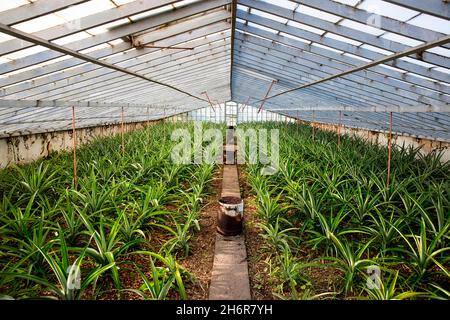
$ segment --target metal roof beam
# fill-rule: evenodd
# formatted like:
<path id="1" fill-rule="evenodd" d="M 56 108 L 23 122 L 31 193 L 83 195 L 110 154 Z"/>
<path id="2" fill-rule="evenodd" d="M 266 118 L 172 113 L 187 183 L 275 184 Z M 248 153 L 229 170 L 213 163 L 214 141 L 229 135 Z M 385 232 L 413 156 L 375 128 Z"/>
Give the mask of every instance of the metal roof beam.
<path id="1" fill-rule="evenodd" d="M 116 97 L 125 98 L 126 95 L 138 92 L 141 88 L 148 91 L 154 91 L 159 92 L 157 96 L 153 95 L 152 101 L 158 98 L 163 99 L 174 95 L 168 92 L 166 96 L 163 95 L 167 90 L 159 90 L 156 88 L 131 80 L 127 81 L 122 81 L 117 87 L 113 81 L 112 84 L 114 85 L 105 87 L 99 86 L 96 88 L 92 88 L 87 92 L 79 94 L 75 91 L 72 95 L 66 95 L 60 99 L 78 100 L 79 99 L 113 99 Z M 213 61 L 208 63 L 207 67 L 203 64 L 197 64 L 189 68 L 188 73 L 192 72 L 192 76 L 197 76 L 194 72 L 194 70 L 200 70 L 197 78 L 202 79 L 202 73 L 205 74 L 212 68 L 212 65 L 216 65 L 227 73 L 229 67 L 224 63 L 226 60 Z M 185 82 L 178 80 L 183 79 L 179 76 L 175 76 L 176 80 L 176 86 L 185 84 L 183 83 L 191 84 L 193 78 L 189 75 L 187 75 L 188 80 Z M 188 86 L 195 92 L 199 93 L 205 88 L 199 88 L 199 86 Z M 195 83 L 201 83 L 201 81 L 195 81 Z M 225 57 L 224 53 L 221 57 Z M 219 71 L 215 70 L 216 74 Z"/>
<path id="2" fill-rule="evenodd" d="M 115 82 L 114 79 L 107 81 L 103 81 L 104 85 L 91 84 L 91 85 L 81 92 L 75 88 L 62 92 L 57 95 L 50 96 L 51 99 L 75 100 L 84 99 L 97 99 L 97 95 L 104 95 L 110 92 L 111 99 L 115 96 L 120 96 L 120 91 L 133 92 L 142 87 L 149 90 L 153 90 L 161 94 L 161 97 L 165 97 L 162 93 L 166 91 L 147 84 L 141 81 L 136 81 L 135 79 L 125 78 L 119 82 Z M 184 68 L 186 75 L 191 75 L 195 78 L 196 74 L 192 73 L 197 70 L 201 70 L 208 73 L 208 69 L 214 66 L 221 67 L 227 66 L 227 61 L 223 52 L 220 57 L 212 58 L 210 57 L 206 60 L 200 63 L 192 63 L 187 67 Z M 168 73 L 161 72 L 161 79 L 176 84 L 182 83 L 177 79 L 181 79 L 183 75 L 179 73 L 175 65 L 172 70 L 168 70 Z M 196 88 L 199 90 L 194 90 L 200 92 L 201 88 Z M 173 95 L 173 93 L 169 93 L 168 96 Z M 201 80 L 201 75 L 198 76 Z"/>
<path id="3" fill-rule="evenodd" d="M 354 21 L 371 26 L 390 32 L 409 37 L 416 40 L 427 42 L 439 39 L 445 36 L 445 34 L 411 24 L 384 16 L 376 15 L 374 13 L 363 10 L 356 7 L 329 0 L 292 0 L 296 3 L 320 10 L 331 14 L 341 16 L 346 19 Z M 371 25 L 369 21 L 373 20 L 374 14 L 377 20 L 377 25 Z M 450 45 L 445 45 L 446 48 L 450 48 Z"/>
<path id="4" fill-rule="evenodd" d="M 214 24 L 215 23 L 229 19 L 229 12 L 223 8 L 222 10 L 216 11 L 210 13 L 206 13 L 200 16 L 162 28 L 147 32 L 133 38 L 133 42 L 138 46 L 148 45 L 148 44 L 152 45 L 156 41 L 171 37 L 185 32 L 189 30 L 191 31 L 199 28 Z"/>
<path id="5" fill-rule="evenodd" d="M 176 2 L 176 0 L 142 0 L 129 3 L 107 10 L 106 10 L 74 20 L 69 22 L 32 33 L 32 35 L 51 41 L 99 26 L 134 15 L 150 10 L 158 8 Z M 31 47 L 35 44 L 18 39 L 12 39 L 7 41 L 0 43 L 0 55 L 6 54 Z"/>
<path id="6" fill-rule="evenodd" d="M 68 108 L 73 106 L 77 107 L 89 108 L 94 107 L 111 108 L 116 107 L 137 108 L 145 108 L 149 107 L 152 108 L 153 104 L 114 103 L 109 102 L 89 101 L 75 101 L 53 100 L 24 100 L 4 99 L 0 99 L 0 108 L 26 108 L 30 107 L 35 108 Z"/>
<path id="7" fill-rule="evenodd" d="M 63 131 L 71 129 L 71 120 L 67 120 L 65 125 L 56 126 L 50 127 L 44 127 L 41 125 L 30 126 L 30 124 L 24 124 L 22 127 L 17 125 L 5 126 L 1 129 L 5 129 L 2 131 L 0 131 L 0 138 L 18 136 L 29 134 L 33 134 L 46 132 Z M 93 118 L 94 121 L 88 121 L 84 120 L 83 123 L 77 123 L 77 129 L 89 127 L 100 126 L 112 125 L 119 124 L 121 121 L 115 118 L 110 118 L 109 120 L 97 121 L 100 119 Z M 162 119 L 164 117 L 162 113 L 147 117 L 146 110 L 143 110 L 142 115 L 138 117 L 131 119 L 134 121 L 126 121 L 127 123 L 136 122 L 143 122 Z M 166 118 L 167 117 L 188 112 L 197 108 L 195 107 L 186 107 L 182 104 L 176 107 L 175 111 L 171 114 L 166 114 Z"/>
<path id="8" fill-rule="evenodd" d="M 82 85 L 87 86 L 89 82 L 96 81 L 100 79 L 106 79 L 117 76 L 116 72 L 108 69 L 100 68 L 95 65 L 86 64 L 79 68 L 72 69 L 66 72 L 61 73 L 6 88 L 1 91 L 0 96 L 8 98 L 20 99 L 41 93 L 51 93 L 51 91 L 73 85 Z M 158 71 L 158 67 L 163 66 L 169 66 L 176 63 L 183 63 L 206 55 L 216 49 L 221 48 L 230 42 L 221 41 L 206 47 L 202 46 L 191 51 L 178 52 L 174 54 L 173 51 L 161 51 L 154 54 L 149 54 L 135 57 L 136 51 L 131 52 L 130 55 L 120 55 L 116 57 L 121 59 L 123 62 L 117 59 L 114 61 L 122 67 L 135 72 L 155 70 Z M 213 39 L 219 40 L 223 40 L 225 35 L 219 35 Z M 195 43 L 207 44 L 209 41 L 202 40 Z M 146 71 L 145 75 L 154 75 L 151 73 Z"/>
<path id="9" fill-rule="evenodd" d="M 382 103 L 377 101 L 375 102 L 369 99 L 364 99 L 359 96 L 352 95 L 348 93 L 335 92 L 334 87 L 327 86 L 319 89 L 307 89 L 305 93 L 308 94 L 313 94 L 320 97 L 324 97 L 330 101 L 344 103 L 350 105 L 378 105 Z M 255 67 L 250 69 L 263 75 L 267 76 L 271 76 L 275 79 L 279 80 L 278 85 L 287 88 L 294 86 L 302 80 L 293 80 L 292 75 L 287 75 L 281 70 L 275 70 L 266 68 L 259 68 Z M 287 102 L 291 102 L 291 104 L 295 104 L 295 99 L 300 99 L 303 97 L 295 93 L 292 97 L 283 97 L 283 101 Z M 261 89 L 259 96 L 265 94 L 264 89 Z M 241 66 L 248 69 L 248 63 Z M 256 99 L 255 103 L 259 103 L 261 101 Z M 242 65 L 236 64 L 238 68 Z M 236 78 L 240 77 L 239 72 Z M 257 80 L 253 77 L 252 77 L 253 81 Z M 242 87 L 242 83 L 237 86 Z M 277 74 L 277 78 L 273 76 Z"/>
<path id="10" fill-rule="evenodd" d="M 237 4 L 238 0 L 232 0 L 231 8 L 231 55 L 230 59 L 231 59 L 230 80 L 230 92 L 232 92 L 233 82 L 232 84 L 233 78 L 232 73 L 231 71 L 233 67 L 234 61 L 234 48 L 235 40 L 234 38 L 236 34 L 236 26 Z"/>
<path id="11" fill-rule="evenodd" d="M 114 73 L 110 73 L 105 76 L 98 77 L 81 82 L 75 82 L 71 85 L 67 87 L 65 86 L 56 89 L 49 92 L 44 91 L 36 95 L 31 95 L 26 98 L 47 99 L 68 99 L 71 93 L 77 95 L 87 95 L 94 88 L 99 88 L 99 91 L 105 90 L 116 87 L 120 89 L 124 89 L 124 84 L 128 83 L 144 85 L 150 88 L 148 84 L 140 80 L 131 78 L 127 76 L 122 76 Z M 157 72 L 147 72 L 145 66 L 141 66 L 140 70 L 142 69 L 145 74 L 152 74 L 152 78 L 162 79 L 157 77 L 167 75 L 171 69 L 169 68 L 165 70 L 160 68 Z M 194 65 L 198 66 L 201 60 L 193 59 L 194 61 L 189 64 L 190 66 Z M 203 58 L 208 59 L 214 59 L 214 56 L 205 54 Z M 175 63 L 171 68 L 175 71 L 180 71 L 179 66 L 178 68 Z M 223 49 L 217 48 L 217 54 L 221 54 L 223 57 Z M 150 86 L 155 89 L 160 90 L 162 89 L 152 86 Z M 188 69 L 184 70 L 187 72 Z"/>
<path id="12" fill-rule="evenodd" d="M 383 125 L 387 129 L 389 126 L 389 113 L 367 112 L 344 112 L 342 121 L 344 125 L 351 125 L 357 123 L 365 122 L 368 124 L 375 124 L 379 128 L 383 129 Z M 396 127 L 406 129 L 416 128 L 422 131 L 427 131 L 431 133 L 440 133 L 448 131 L 444 127 L 432 126 L 423 126 L 423 119 L 416 119 L 416 113 L 400 113 L 395 115 L 396 117 Z M 314 122 L 318 122 L 322 121 L 337 125 L 337 119 L 339 119 L 339 115 L 338 111 L 329 112 L 323 111 L 317 111 L 315 114 Z M 306 117 L 306 119 L 312 119 L 312 114 L 308 112 L 305 113 L 310 115 Z M 425 113 L 421 113 L 421 115 L 425 115 Z M 305 117 L 303 114 L 303 120 Z"/>
<path id="13" fill-rule="evenodd" d="M 162 13 L 155 16 L 150 19 L 144 19 L 131 24 L 128 24 L 94 36 L 66 44 L 64 47 L 73 51 L 78 51 L 90 48 L 114 40 L 125 37 L 169 23 L 217 8 L 229 4 L 230 0 L 210 0 L 195 3 L 185 7 L 175 9 L 169 12 Z M 24 57 L 8 63 L 0 64 L 0 74 L 2 74 L 20 69 L 57 58 L 62 57 L 65 53 L 54 51 L 44 51 Z M 23 39 L 30 42 L 32 40 Z"/>
<path id="14" fill-rule="evenodd" d="M 383 0 L 385 1 L 417 11 L 445 19 L 449 19 L 450 15 L 450 7 L 447 0 L 428 0 L 424 1 L 410 0 Z"/>
<path id="15" fill-rule="evenodd" d="M 371 60 L 377 60 L 386 57 L 386 55 L 358 46 L 338 40 L 321 36 L 315 33 L 301 29 L 288 25 L 269 19 L 250 14 L 238 12 L 238 18 L 239 18 L 276 30 L 325 46 L 359 56 Z M 449 82 L 448 78 L 448 74 L 439 71 L 432 68 L 428 68 L 420 65 L 399 59 L 398 60 L 385 62 L 384 64 L 409 71 L 432 79 L 445 82 Z M 237 22 L 237 28 L 239 29 L 244 24 Z"/>
<path id="16" fill-rule="evenodd" d="M 36 79 L 10 86 L 0 91 L 0 96 L 4 97 L 27 90 L 39 89 L 39 87 L 51 84 L 48 90 L 54 89 L 58 82 L 58 81 L 65 80 L 67 85 L 71 83 L 77 77 L 82 75 L 81 81 L 89 80 L 87 79 L 95 72 L 100 72 L 100 74 L 106 74 L 111 72 L 93 64 L 85 64 L 81 66 Z M 130 67 L 135 65 L 134 62 L 141 61 L 144 59 L 144 54 L 146 54 L 147 58 L 145 63 L 150 64 L 156 63 L 156 61 L 162 62 L 166 62 L 172 55 L 178 59 L 194 53 L 201 52 L 200 48 L 195 48 L 194 50 L 187 52 L 175 52 L 172 50 L 154 51 L 150 53 L 139 54 L 137 50 L 134 50 L 125 54 L 116 56 L 109 59 L 105 59 L 105 61 L 113 63 L 119 63 L 124 67 Z M 207 38 L 208 39 L 203 38 L 192 41 L 192 45 L 199 46 L 210 43 L 214 41 L 221 40 L 229 38 L 229 32 L 225 33 L 221 33 Z"/>
<path id="17" fill-rule="evenodd" d="M 0 79 L 0 87 L 2 87 L 26 80 L 30 80 L 28 84 L 30 88 L 36 85 L 41 85 L 47 83 L 47 78 L 51 82 L 59 80 L 66 75 L 76 75 L 78 70 L 80 74 L 89 71 L 98 66 L 91 64 L 86 65 L 84 61 L 74 58 L 70 58 L 63 61 L 48 64 L 43 68 L 36 68 L 22 72 Z M 229 29 L 229 23 L 224 22 L 220 22 L 215 24 L 193 30 L 189 29 L 185 32 L 169 38 L 155 42 L 158 45 L 175 46 L 190 41 L 192 46 L 202 43 L 207 40 L 215 41 L 211 35 L 218 32 L 223 32 Z M 148 54 L 153 54 L 157 52 L 165 52 L 170 53 L 174 50 L 169 50 L 161 51 L 160 49 L 148 48 L 144 48 L 137 50 L 130 50 L 130 43 L 123 42 L 116 45 L 89 52 L 89 56 L 99 59 L 101 58 L 108 62 L 114 64 L 129 59 Z M 70 68 L 84 64 L 84 65 L 69 71 L 63 69 Z M 57 73 L 43 78 L 42 76 L 51 73 Z M 116 55 L 118 53 L 128 51 L 123 55 Z M 63 74 L 55 72 L 64 71 Z M 41 77 L 38 79 L 33 79 L 36 77 Z M 113 56 L 108 58 L 111 54 Z M 224 32 L 227 34 L 230 32 Z"/>
<path id="18" fill-rule="evenodd" d="M 70 96 L 74 99 L 102 99 L 110 101 L 126 101 L 132 96 L 140 95 L 143 92 L 153 92 L 151 100 L 152 101 L 166 100 L 168 98 L 172 98 L 173 94 L 167 93 L 166 90 L 157 90 L 153 87 L 146 86 L 143 84 L 132 82 L 124 82 L 121 87 L 100 89 L 96 90 L 95 89 L 89 94 L 78 95 Z M 195 91 L 200 91 L 206 88 L 201 88 L 197 85 L 192 85 L 192 83 L 199 84 L 203 83 L 204 78 L 208 77 L 209 81 L 214 79 L 214 72 L 219 79 L 222 73 L 228 73 L 230 66 L 223 62 L 227 60 L 213 60 L 206 63 L 191 67 L 189 71 L 197 81 L 192 81 L 193 78 L 189 76 L 173 76 L 173 82 L 179 85 L 185 85 Z M 201 77 L 203 73 L 206 77 Z"/>
<path id="19" fill-rule="evenodd" d="M 405 52 L 411 48 L 411 47 L 399 42 L 394 41 L 381 37 L 376 36 L 368 33 L 340 25 L 315 17 L 297 12 L 292 12 L 291 10 L 265 2 L 253 0 L 241 0 L 241 4 L 290 20 L 301 23 L 332 33 L 383 49 L 395 52 Z M 447 67 L 450 63 L 449 58 L 434 53 L 426 52 L 430 47 L 426 47 L 426 43 L 421 55 L 419 60 L 440 66 Z M 441 42 L 442 38 L 428 42 L 430 43 L 437 43 L 434 47 L 449 43 L 447 41 Z M 404 56 L 411 56 L 411 58 L 418 59 L 418 55 L 414 55 L 420 51 L 413 51 Z M 237 12 L 243 12 L 245 11 L 239 10 Z"/>
<path id="20" fill-rule="evenodd" d="M 329 74 L 322 71 L 313 69 L 307 66 L 297 66 L 295 72 L 287 64 L 277 65 L 276 63 L 262 62 L 251 58 L 250 56 L 256 56 L 255 52 L 249 52 L 248 50 L 246 55 L 239 58 L 239 61 L 243 61 L 242 65 L 252 65 L 252 68 L 261 72 L 265 70 L 270 71 L 274 76 L 278 74 L 283 75 L 291 79 L 293 86 L 296 87 L 301 83 L 306 84 Z M 330 93 L 342 96 L 348 96 L 363 101 L 385 104 L 402 104 L 403 102 L 396 99 L 392 100 L 386 97 L 375 90 L 368 90 L 363 86 L 359 86 L 355 83 L 344 79 L 342 79 L 333 83 L 321 84 L 319 88 L 322 90 L 328 88 Z M 265 57 L 263 56 L 258 57 L 264 61 Z M 303 71 L 301 75 L 297 72 L 300 70 Z"/>
<path id="21" fill-rule="evenodd" d="M 272 48 L 293 52 L 298 52 L 297 48 L 304 52 L 308 52 L 322 56 L 326 59 L 331 59 L 352 65 L 359 65 L 361 60 L 345 55 L 317 46 L 310 45 L 298 40 L 279 35 L 254 27 L 240 24 L 241 30 L 247 33 L 238 33 L 236 38 L 238 39 L 255 43 L 271 43 Z M 367 72 L 382 74 L 384 79 L 387 76 L 400 80 L 409 84 L 413 84 L 416 90 L 421 90 L 418 86 L 424 87 L 439 92 L 450 94 L 450 86 L 443 85 L 436 81 L 431 81 L 414 76 L 408 73 L 403 73 L 396 70 L 386 68 L 382 66 L 375 66 L 366 71 Z M 370 74 L 366 76 L 370 79 Z M 259 37 L 252 36 L 254 35 Z"/>
<path id="22" fill-rule="evenodd" d="M 281 73 L 282 77 L 271 77 L 278 80 L 278 86 L 277 91 L 280 88 L 289 88 L 296 84 L 292 80 L 291 76 L 284 74 L 278 70 L 273 70 L 248 68 L 248 66 L 242 66 L 238 65 L 232 69 L 236 71 L 234 77 L 241 82 L 237 87 L 237 88 L 249 86 L 252 89 L 248 90 L 252 95 L 252 90 L 255 88 L 262 90 L 261 94 L 258 93 L 258 98 L 256 98 L 255 103 L 258 103 L 260 95 L 264 95 L 267 81 L 261 82 L 260 78 L 256 78 L 252 74 L 248 75 L 246 72 L 250 70 L 264 76 L 269 76 Z M 334 91 L 333 88 L 325 87 L 322 89 L 312 88 L 306 89 L 301 93 L 295 93 L 289 96 L 285 96 L 277 101 L 283 101 L 285 105 L 288 104 L 294 105 L 298 100 L 303 101 L 306 97 L 310 98 L 313 94 L 316 98 L 325 99 L 329 103 L 342 103 L 348 105 L 364 105 L 371 104 L 373 102 L 362 99 L 359 97 L 353 97 L 350 95 L 343 95 Z M 260 86 L 262 82 L 264 85 Z"/>
<path id="23" fill-rule="evenodd" d="M 294 91 L 303 89 L 312 86 L 320 84 L 324 82 L 339 78 L 360 71 L 364 70 L 383 63 L 386 61 L 397 59 L 403 56 L 407 55 L 411 52 L 413 53 L 421 50 L 425 50 L 428 48 L 435 47 L 439 43 L 446 43 L 450 41 L 450 36 L 443 38 L 437 42 L 430 43 L 416 47 L 405 52 L 398 53 L 369 63 L 367 63 L 358 67 L 355 67 L 343 72 L 338 73 L 327 77 L 293 88 L 284 92 L 269 96 L 267 99 L 270 99 L 280 95 L 288 93 Z"/>
<path id="24" fill-rule="evenodd" d="M 0 13 L 0 21 L 4 24 L 9 26 L 15 24 L 36 18 L 45 15 L 79 4 L 89 1 L 90 0 L 62 0 L 54 1 L 42 0 L 38 0 L 27 4 L 1 12 Z"/>
<path id="25" fill-rule="evenodd" d="M 160 82 L 118 66 L 107 63 L 103 61 L 92 58 L 89 56 L 67 48 L 62 46 L 51 43 L 46 40 L 42 39 L 9 27 L 3 24 L 0 24 L 0 31 L 15 37 L 46 47 L 52 50 L 60 52 L 80 59 L 89 62 L 100 65 L 100 66 L 124 73 L 150 82 L 164 86 L 169 87 L 174 90 L 203 101 L 204 99 L 200 97 L 193 95 L 190 93 L 167 84 Z"/>
<path id="26" fill-rule="evenodd" d="M 442 112 L 449 112 L 450 104 L 434 105 L 432 106 L 420 104 L 422 105 L 410 106 L 401 106 L 381 107 L 377 106 L 369 107 L 356 107 L 339 105 L 327 106 L 307 106 L 295 108 L 282 108 L 284 107 L 268 109 L 265 110 L 280 111 L 333 111 L 364 112 L 384 112 L 407 113 L 419 113 Z"/>
<path id="27" fill-rule="evenodd" d="M 288 47 L 276 46 L 269 41 L 257 38 L 251 39 L 247 37 L 245 41 L 237 39 L 244 51 L 249 50 L 253 53 L 260 52 L 266 55 L 268 59 L 272 54 L 278 59 L 282 59 L 283 64 L 286 65 L 285 61 L 290 60 L 286 63 L 295 69 L 297 64 L 306 66 L 316 70 L 331 74 L 337 71 L 343 71 L 347 69 L 349 65 L 330 59 L 325 59 L 313 54 L 306 52 L 302 52 Z M 430 91 L 424 93 L 428 95 L 417 94 L 416 86 L 409 86 L 402 82 L 392 80 L 388 78 L 369 72 L 364 72 L 364 74 L 360 73 L 349 75 L 344 78 L 359 84 L 363 84 L 370 88 L 378 89 L 394 95 L 394 100 L 402 97 L 406 100 L 418 101 L 422 103 L 431 104 L 441 102 L 450 102 L 450 96 L 438 92 Z"/>

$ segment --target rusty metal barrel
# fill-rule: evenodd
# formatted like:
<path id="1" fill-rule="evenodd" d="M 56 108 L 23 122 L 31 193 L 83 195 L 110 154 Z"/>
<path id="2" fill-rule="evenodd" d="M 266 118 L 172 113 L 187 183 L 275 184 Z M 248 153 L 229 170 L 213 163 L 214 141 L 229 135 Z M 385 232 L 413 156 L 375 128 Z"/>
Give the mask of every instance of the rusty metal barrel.
<path id="1" fill-rule="evenodd" d="M 221 234 L 225 236 L 233 236 L 238 235 L 242 233 L 243 219 L 243 200 L 238 197 L 223 197 L 219 199 L 220 209 L 218 210 L 217 223 L 217 231 Z"/>

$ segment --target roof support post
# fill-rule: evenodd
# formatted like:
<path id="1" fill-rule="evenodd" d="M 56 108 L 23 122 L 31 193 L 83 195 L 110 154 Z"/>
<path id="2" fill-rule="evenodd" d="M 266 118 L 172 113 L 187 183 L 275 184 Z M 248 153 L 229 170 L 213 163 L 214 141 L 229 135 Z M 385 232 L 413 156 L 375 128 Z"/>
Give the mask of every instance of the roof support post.
<path id="1" fill-rule="evenodd" d="M 74 187 L 76 190 L 77 186 L 77 160 L 76 156 L 77 148 L 77 140 L 76 127 L 75 110 L 75 106 L 72 106 L 72 132 L 73 152 L 73 160 L 74 180 Z"/>
<path id="2" fill-rule="evenodd" d="M 244 104 L 241 111 L 243 111 L 246 106 L 249 102 L 251 98 L 251 97 L 250 95 Z"/>
<path id="3" fill-rule="evenodd" d="M 337 129 L 337 135 L 338 143 L 338 147 L 340 147 L 341 137 L 341 129 L 342 115 L 342 111 L 339 111 L 339 121 Z"/>
<path id="4" fill-rule="evenodd" d="M 389 188 L 390 184 L 391 163 L 392 147 L 392 136 L 393 118 L 393 114 L 394 113 L 390 112 L 390 121 L 389 132 L 388 149 L 388 153 L 387 176 L 387 188 Z"/>
<path id="5" fill-rule="evenodd" d="M 206 91 L 204 92 L 210 105 L 214 112 L 215 114 L 215 109 Z"/>
<path id="6" fill-rule="evenodd" d="M 315 122 L 315 112 L 313 109 L 312 114 L 312 120 L 311 124 L 312 128 L 312 138 L 314 142 L 315 139 L 315 124 L 314 126 Z"/>
<path id="7" fill-rule="evenodd" d="M 125 151 L 124 134 L 124 108 L 122 105 L 121 110 L 121 141 L 122 139 L 121 143 L 122 155 L 124 155 Z"/>
<path id="8" fill-rule="evenodd" d="M 262 101 L 262 102 L 258 111 L 259 114 L 260 112 L 261 111 L 266 100 L 273 86 L 276 81 L 277 80 L 273 80 L 270 85 L 268 90 L 263 100 Z"/>

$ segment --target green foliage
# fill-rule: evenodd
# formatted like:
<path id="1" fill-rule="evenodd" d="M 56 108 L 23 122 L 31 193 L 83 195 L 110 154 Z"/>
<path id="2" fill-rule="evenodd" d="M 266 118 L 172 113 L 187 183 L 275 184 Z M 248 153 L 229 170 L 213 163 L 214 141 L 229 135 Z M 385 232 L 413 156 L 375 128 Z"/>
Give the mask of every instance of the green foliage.
<path id="1" fill-rule="evenodd" d="M 153 277 L 145 278 L 145 268 L 136 270 L 143 280 L 146 287 L 140 288 L 145 297 L 153 299 L 168 299 L 175 290 L 183 300 L 187 298 L 183 282 L 188 275 L 179 267 L 175 257 L 179 255 L 188 255 L 193 232 L 199 229 L 198 217 L 204 205 L 217 166 L 213 164 L 192 165 L 176 164 L 171 161 L 171 151 L 176 142 L 170 140 L 170 132 L 180 125 L 166 124 L 155 125 L 125 135 L 126 153 L 121 153 L 121 137 L 98 138 L 77 150 L 78 168 L 78 187 L 73 186 L 73 154 L 64 152 L 53 154 L 46 160 L 20 167 L 16 166 L 0 172 L 0 292 L 2 297 L 10 299 L 26 299 L 44 296 L 59 299 L 95 299 L 109 293 L 117 294 L 120 299 L 125 291 L 139 288 L 125 288 L 127 282 L 123 278 L 129 267 L 149 255 L 154 259 L 147 268 L 151 269 Z M 68 288 L 77 269 L 81 271 L 81 289 Z M 195 127 L 188 123 L 182 125 L 192 133 Z"/>
<path id="2" fill-rule="evenodd" d="M 246 172 L 262 218 L 261 228 L 272 253 L 270 263 L 272 270 L 290 270 L 294 276 L 296 267 L 313 262 L 327 270 L 333 270 L 337 279 L 333 282 L 337 288 L 336 293 L 322 292 L 312 285 L 299 284 L 276 288 L 274 293 L 276 297 L 295 299 L 324 298 L 331 296 L 370 299 L 448 299 L 450 275 L 448 254 L 450 232 L 450 162 L 443 162 L 441 153 L 423 155 L 419 148 L 395 146 L 392 151 L 391 172 L 391 184 L 387 187 L 387 148 L 374 145 L 358 137 L 342 136 L 340 149 L 336 143 L 336 134 L 317 129 L 313 140 L 311 127 L 305 125 L 270 123 L 246 123 L 241 127 L 256 129 L 278 129 L 280 136 L 280 172 L 271 176 L 261 176 L 259 165 L 248 165 Z M 380 290 L 368 291 L 366 285 L 366 267 L 372 264 L 380 266 L 384 276 Z M 276 274 L 282 284 L 293 283 L 285 271 Z M 357 292 L 362 287 L 362 297 Z M 291 253 L 287 255 L 286 247 Z"/>
<path id="3" fill-rule="evenodd" d="M 138 294 L 145 299 L 156 300 L 161 300 L 166 299 L 170 289 L 173 288 L 177 291 L 182 300 L 188 299 L 186 293 L 182 277 L 183 270 L 182 269 L 171 255 L 166 255 L 166 256 L 152 252 L 143 251 L 136 253 L 147 255 L 150 257 L 151 274 L 151 280 L 149 280 L 145 274 L 138 268 L 137 269 L 144 283 L 139 290 L 132 290 L 133 292 Z M 163 265 L 160 267 L 156 267 L 153 261 L 153 258 L 157 259 Z"/>

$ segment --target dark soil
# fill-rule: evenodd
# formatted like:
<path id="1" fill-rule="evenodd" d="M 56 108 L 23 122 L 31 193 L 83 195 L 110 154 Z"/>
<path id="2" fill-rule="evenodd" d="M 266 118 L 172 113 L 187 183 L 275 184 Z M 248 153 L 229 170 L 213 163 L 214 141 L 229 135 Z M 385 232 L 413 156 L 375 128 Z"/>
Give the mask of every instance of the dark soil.
<path id="1" fill-rule="evenodd" d="M 219 199 L 220 202 L 224 204 L 237 204 L 241 203 L 242 200 L 240 198 L 236 197 L 229 196 L 227 197 L 223 197 Z"/>
<path id="2" fill-rule="evenodd" d="M 218 210 L 220 210 L 220 206 L 218 203 L 222 182 L 222 168 L 219 168 L 216 173 L 211 187 L 212 193 L 205 202 L 208 203 L 202 211 L 200 221 L 200 231 L 196 233 L 194 237 L 191 241 L 191 253 L 186 259 L 178 261 L 192 276 L 192 281 L 186 284 L 186 289 L 189 299 L 194 300 L 207 300 L 208 298 L 211 273 L 213 265 L 216 234 L 216 218 Z"/>
<path id="3" fill-rule="evenodd" d="M 263 231 L 259 226 L 260 220 L 258 216 L 256 203 L 257 199 L 253 193 L 251 188 L 246 182 L 247 180 L 244 168 L 240 165 L 239 175 L 241 191 L 244 201 L 244 219 L 249 272 L 252 299 L 261 300 L 272 300 L 278 298 L 274 294 L 276 287 L 280 288 L 280 281 L 269 274 L 270 262 L 274 254 L 265 240 L 261 235 Z M 318 260 L 320 257 L 320 252 L 307 247 L 302 247 L 297 256 L 301 263 L 317 262 L 319 266 L 308 267 L 302 270 L 305 278 L 309 279 L 311 285 L 304 288 L 297 288 L 301 297 L 303 289 L 309 290 L 308 296 L 329 292 L 334 292 L 337 288 L 342 287 L 342 272 L 334 267 L 326 264 L 322 261 Z M 284 288 L 282 295 L 289 299 L 290 294 L 288 289 Z M 329 298 L 335 296 L 331 294 L 322 298 Z"/>
<path id="4" fill-rule="evenodd" d="M 188 256 L 184 258 L 178 257 L 177 262 L 190 276 L 184 283 L 188 299 L 195 300 L 207 300 L 213 263 L 216 232 L 216 216 L 220 206 L 218 203 L 222 181 L 221 168 L 215 173 L 214 179 L 210 187 L 211 193 L 209 197 L 205 200 L 206 205 L 201 212 L 199 220 L 200 230 L 193 235 L 190 244 L 190 251 Z M 150 260 L 149 256 L 139 255 L 130 255 L 123 258 L 118 262 L 119 268 L 119 274 L 123 288 L 128 288 L 139 289 L 143 282 L 137 271 L 136 266 L 140 268 L 149 279 L 151 279 Z M 155 228 L 146 236 L 151 237 L 148 243 L 149 250 L 156 252 L 172 237 L 163 229 L 159 228 Z M 98 298 L 104 300 L 138 300 L 143 298 L 139 295 L 130 291 L 123 291 L 120 296 L 118 291 L 110 288 L 104 291 Z M 171 291 L 169 295 L 169 299 L 177 300 L 180 298 L 177 292 Z M 112 286 L 112 280 L 108 278 L 105 285 Z M 169 210 L 169 205 L 165 207 Z M 172 209 L 176 210 L 175 205 Z"/>
<path id="5" fill-rule="evenodd" d="M 261 236 L 262 232 L 261 228 L 258 226 L 259 220 L 257 216 L 257 209 L 255 205 L 255 198 L 251 193 L 251 188 L 246 182 L 246 177 L 242 165 L 239 168 L 239 177 L 242 196 L 244 200 L 244 227 L 246 238 L 247 257 L 248 263 L 248 269 L 250 281 L 250 286 L 252 299 L 257 300 L 271 300 L 275 299 L 274 295 L 272 294 L 273 288 L 277 281 L 269 275 L 269 265 L 268 263 L 270 256 L 265 249 L 266 244 L 265 239 Z"/>

